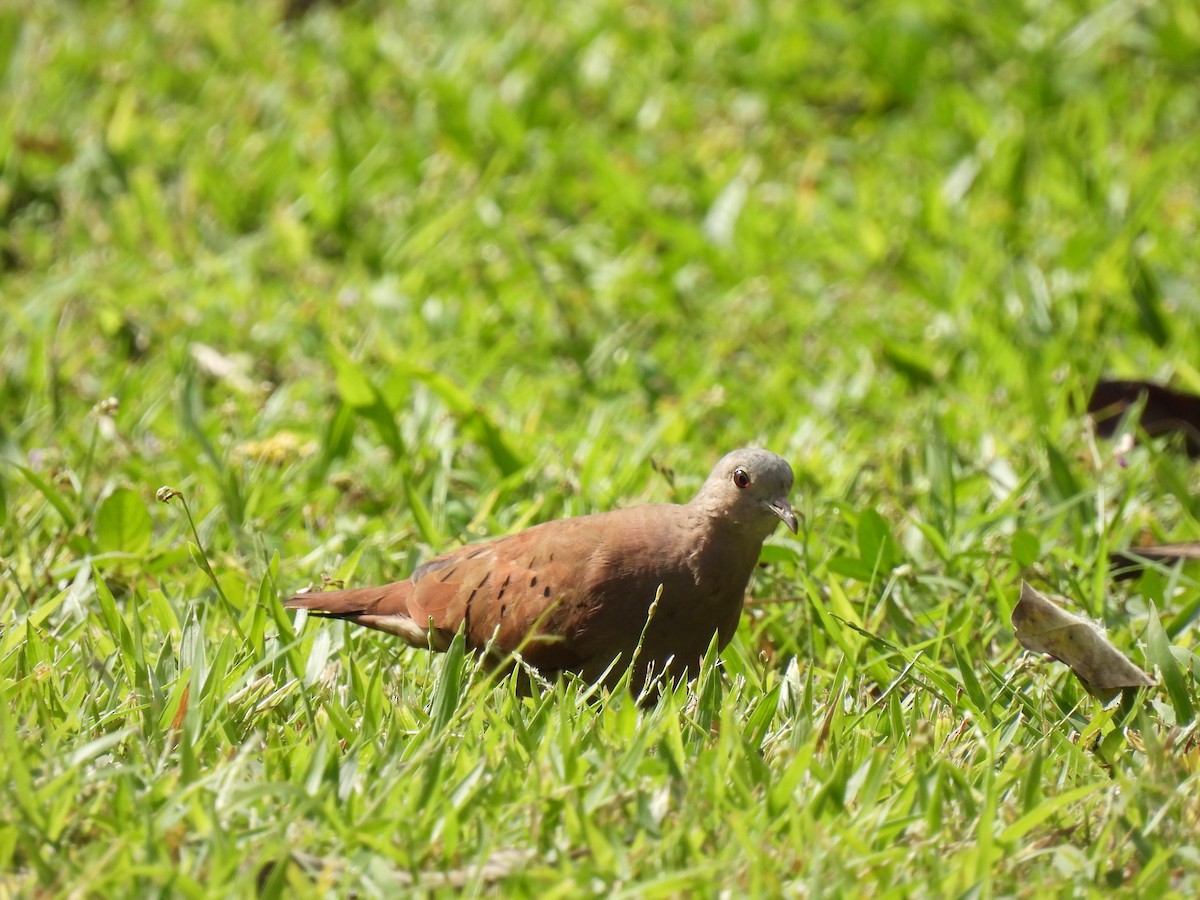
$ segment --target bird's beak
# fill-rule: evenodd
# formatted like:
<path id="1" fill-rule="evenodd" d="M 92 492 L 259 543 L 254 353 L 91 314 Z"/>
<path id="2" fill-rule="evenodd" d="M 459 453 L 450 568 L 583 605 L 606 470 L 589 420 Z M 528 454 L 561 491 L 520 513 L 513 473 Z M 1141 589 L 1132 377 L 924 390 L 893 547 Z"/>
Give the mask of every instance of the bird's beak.
<path id="1" fill-rule="evenodd" d="M 793 534 L 798 533 L 798 522 L 796 513 L 786 499 L 768 502 L 768 506 L 787 526 Z"/>

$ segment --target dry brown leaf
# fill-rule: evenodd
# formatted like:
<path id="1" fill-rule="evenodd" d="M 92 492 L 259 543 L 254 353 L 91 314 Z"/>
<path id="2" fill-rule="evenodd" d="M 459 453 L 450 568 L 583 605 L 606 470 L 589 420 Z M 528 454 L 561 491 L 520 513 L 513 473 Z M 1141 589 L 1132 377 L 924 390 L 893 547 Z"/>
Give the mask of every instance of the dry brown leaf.
<path id="1" fill-rule="evenodd" d="M 1136 380 L 1101 380 L 1096 385 L 1088 402 L 1087 411 L 1094 421 L 1097 434 L 1102 437 L 1113 437 L 1121 417 L 1127 410 L 1144 397 L 1144 403 L 1139 422 L 1142 429 L 1151 436 L 1182 432 L 1185 438 L 1185 449 L 1189 456 L 1200 457 L 1200 397 L 1148 381 Z"/>
<path id="2" fill-rule="evenodd" d="M 1065 611 L 1048 597 L 1035 589 L 1026 582 L 1022 582 L 1020 599 L 1013 611 L 1011 621 L 1018 641 L 1028 650 L 1047 654 L 1069 666 L 1088 692 L 1105 700 L 1110 699 L 1120 689 L 1155 685 L 1154 681 L 1111 644 L 1100 627 L 1088 620 Z"/>
<path id="3" fill-rule="evenodd" d="M 190 683 L 184 687 L 179 701 L 176 712 L 170 724 L 170 730 L 176 732 L 181 729 L 185 720 L 189 705 L 190 689 Z"/>
<path id="4" fill-rule="evenodd" d="M 1200 560 L 1200 542 L 1182 542 L 1169 544 L 1134 546 L 1124 551 L 1115 551 L 1110 554 L 1110 565 L 1113 570 L 1113 577 L 1117 580 L 1124 580 L 1140 576 L 1147 561 L 1168 563 Z"/>

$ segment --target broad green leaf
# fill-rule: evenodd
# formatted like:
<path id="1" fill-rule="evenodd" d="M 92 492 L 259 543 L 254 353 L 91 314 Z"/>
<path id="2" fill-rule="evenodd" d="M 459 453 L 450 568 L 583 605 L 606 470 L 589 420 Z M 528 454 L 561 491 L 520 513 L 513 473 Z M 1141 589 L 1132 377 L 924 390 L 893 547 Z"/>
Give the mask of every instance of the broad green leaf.
<path id="1" fill-rule="evenodd" d="M 1072 501 L 1079 497 L 1081 490 L 1079 483 L 1071 469 L 1069 462 L 1057 448 L 1047 442 L 1045 446 L 1050 472 L 1051 482 L 1060 500 L 1066 502 Z"/>
<path id="2" fill-rule="evenodd" d="M 1157 274 L 1137 252 L 1131 250 L 1128 266 L 1128 274 L 1130 291 L 1137 305 L 1139 322 L 1144 333 L 1159 347 L 1165 346 L 1170 338 L 1170 331 L 1167 318 L 1163 309 L 1163 297 Z"/>
<path id="3" fill-rule="evenodd" d="M 882 348 L 882 354 L 885 360 L 913 385 L 923 387 L 935 384 L 938 380 L 937 374 L 930 365 L 931 356 L 921 348 L 903 345 L 895 342 L 885 341 Z"/>
<path id="4" fill-rule="evenodd" d="M 838 555 L 829 560 L 827 567 L 830 572 L 861 582 L 870 582 L 879 575 L 874 568 L 861 558 L 842 555 Z"/>
<path id="5" fill-rule="evenodd" d="M 971 665 L 971 661 L 963 652 L 957 644 L 953 644 L 953 651 L 962 682 L 967 694 L 977 713 L 987 718 L 990 722 L 995 721 L 991 703 L 985 693 Z"/>
<path id="6" fill-rule="evenodd" d="M 881 515 L 875 509 L 865 509 L 860 516 L 857 531 L 857 537 L 860 555 L 866 565 L 880 574 L 887 574 L 896 564 L 897 549 L 889 527 Z"/>
<path id="7" fill-rule="evenodd" d="M 322 437 L 320 454 L 309 473 L 310 485 L 314 486 L 325 481 L 331 466 L 334 461 L 347 455 L 351 447 L 357 418 L 355 408 L 342 401 L 338 401 L 333 415 L 327 424 Z"/>
<path id="8" fill-rule="evenodd" d="M 375 425 L 381 438 L 396 458 L 403 458 L 405 454 L 404 442 L 397 427 L 393 410 L 383 395 L 359 365 L 336 349 L 331 349 L 330 356 L 335 368 L 338 391 L 344 403 L 355 411 L 359 417 Z M 327 441 L 348 441 L 350 435 L 346 425 L 340 418 L 336 418 L 327 437 Z M 333 458 L 340 446 L 329 446 L 326 452 L 329 460 Z"/>
<path id="9" fill-rule="evenodd" d="M 443 536 L 437 528 L 429 511 L 422 498 L 413 485 L 411 478 L 404 478 L 404 487 L 407 505 L 413 516 L 423 540 L 432 547 L 437 548 L 443 544 Z"/>
<path id="10" fill-rule="evenodd" d="M 309 651 L 303 681 L 305 687 L 311 687 L 320 679 L 325 669 L 331 648 L 332 632 L 331 627 L 325 627 L 318 630 Z"/>
<path id="11" fill-rule="evenodd" d="M 1029 567 L 1036 563 L 1040 556 L 1041 550 L 1040 542 L 1036 535 L 1024 528 L 1014 533 L 1011 540 L 1011 552 L 1015 561 L 1023 567 Z"/>
<path id="12" fill-rule="evenodd" d="M 465 633 L 461 628 L 456 634 L 446 653 L 435 686 L 430 710 L 431 728 L 436 733 L 444 729 L 453 718 L 459 703 L 464 685 Z"/>
<path id="13" fill-rule="evenodd" d="M 77 520 L 76 516 L 71 506 L 55 488 L 39 475 L 27 467 L 17 465 L 16 467 L 24 477 L 54 508 L 59 514 L 68 528 L 73 528 Z"/>
<path id="14" fill-rule="evenodd" d="M 98 551 L 108 553 L 126 553 L 139 556 L 149 550 L 152 534 L 152 520 L 145 503 L 139 494 L 131 488 L 123 487 L 115 490 L 101 502 L 95 513 L 94 527 L 95 539 Z"/>
<path id="15" fill-rule="evenodd" d="M 375 404 L 378 398 L 378 392 L 360 366 L 346 355 L 335 348 L 330 348 L 330 358 L 335 370 L 335 381 L 338 392 L 345 404 L 356 409 L 366 409 Z"/>
<path id="16" fill-rule="evenodd" d="M 137 666 L 143 664 L 143 648 L 134 644 L 133 637 L 125 621 L 117 607 L 116 601 L 99 571 L 94 568 L 92 582 L 96 591 L 97 607 L 113 641 L 120 651 L 118 657 L 126 672 L 127 680 L 131 686 L 136 684 Z"/>
<path id="17" fill-rule="evenodd" d="M 1151 603 L 1146 633 L 1148 662 L 1159 669 L 1176 715 L 1177 725 L 1182 726 L 1187 725 L 1193 720 L 1195 712 L 1183 671 L 1173 653 L 1170 642 L 1162 627 L 1156 607 Z"/>

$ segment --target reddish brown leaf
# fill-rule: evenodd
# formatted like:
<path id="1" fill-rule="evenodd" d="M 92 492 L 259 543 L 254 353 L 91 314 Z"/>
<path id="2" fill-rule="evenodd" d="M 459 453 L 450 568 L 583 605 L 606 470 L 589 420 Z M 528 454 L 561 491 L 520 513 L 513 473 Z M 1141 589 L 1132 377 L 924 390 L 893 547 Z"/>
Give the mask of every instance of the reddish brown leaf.
<path id="1" fill-rule="evenodd" d="M 1139 424 L 1146 434 L 1155 436 L 1179 433 L 1185 437 L 1185 449 L 1189 456 L 1200 457 L 1200 396 L 1179 391 L 1153 382 L 1138 380 L 1101 380 L 1096 385 L 1088 402 L 1087 411 L 1095 423 L 1096 433 L 1102 437 L 1113 437 L 1122 416 L 1143 397 L 1145 398 Z"/>
<path id="2" fill-rule="evenodd" d="M 1181 560 L 1200 560 L 1200 542 L 1183 542 L 1179 543 L 1133 547 L 1125 551 L 1114 552 L 1110 556 L 1110 565 L 1114 571 L 1112 576 L 1119 581 L 1138 577 L 1144 569 L 1146 561 L 1173 562 Z"/>
<path id="3" fill-rule="evenodd" d="M 190 684 L 188 684 L 183 691 L 175 714 L 170 725 L 170 730 L 174 731 L 178 731 L 182 726 L 187 713 L 190 695 Z"/>

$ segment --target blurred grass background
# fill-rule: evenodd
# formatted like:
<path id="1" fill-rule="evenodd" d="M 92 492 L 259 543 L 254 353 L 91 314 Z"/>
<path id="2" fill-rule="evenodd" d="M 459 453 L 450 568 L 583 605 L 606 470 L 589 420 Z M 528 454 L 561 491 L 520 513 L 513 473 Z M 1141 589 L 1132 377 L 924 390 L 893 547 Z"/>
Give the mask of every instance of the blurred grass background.
<path id="1" fill-rule="evenodd" d="M 1162 569 L 1126 585 L 1107 581 L 1107 553 L 1137 540 L 1197 538 L 1196 473 L 1168 444 L 1141 447 L 1119 460 L 1087 435 L 1079 410 L 1100 374 L 1152 377 L 1199 391 L 1200 13 L 1192 2 L 870 3 L 173 3 L 19 2 L 0 18 L 0 671 L 3 756 L 0 875 L 11 893 L 390 893 L 411 888 L 553 895 L 998 893 L 1197 890 L 1196 580 Z M 526 701 L 464 664 L 427 659 L 377 636 L 310 622 L 297 638 L 275 598 L 307 582 L 394 580 L 437 549 L 546 519 L 650 500 L 685 499 L 726 449 L 764 444 L 794 462 L 805 532 L 772 538 L 754 588 L 755 606 L 718 671 L 644 712 L 616 695 L 591 706 L 572 685 Z M 1166 686 L 1109 711 L 1091 702 L 1057 664 L 1020 658 L 1007 623 L 1021 577 L 1068 595 Z M 160 485 L 182 491 L 196 531 L 179 503 L 154 503 Z"/>

